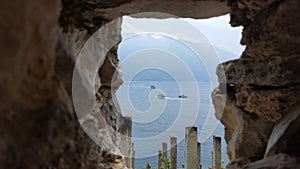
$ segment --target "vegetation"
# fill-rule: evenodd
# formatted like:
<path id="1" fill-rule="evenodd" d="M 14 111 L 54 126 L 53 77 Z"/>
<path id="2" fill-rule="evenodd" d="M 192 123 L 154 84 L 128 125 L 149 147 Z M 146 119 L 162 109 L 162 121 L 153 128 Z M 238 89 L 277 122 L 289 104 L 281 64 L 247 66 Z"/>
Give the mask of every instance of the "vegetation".
<path id="1" fill-rule="evenodd" d="M 159 168 L 162 169 L 170 169 L 170 160 L 167 158 L 162 158 L 160 159 L 164 165 L 162 165 L 166 167 L 165 168 L 163 167 Z"/>
<path id="2" fill-rule="evenodd" d="M 220 169 L 226 169 L 226 167 L 222 166 L 221 165 Z M 222 158 L 222 164 L 223 166 L 225 162 Z M 215 169 L 213 167 L 211 168 L 209 167 L 208 169 Z"/>
<path id="3" fill-rule="evenodd" d="M 226 169 L 226 167 L 221 166 L 221 168 L 219 169 Z M 223 166 L 225 162 L 222 158 L 222 164 Z"/>
<path id="4" fill-rule="evenodd" d="M 160 169 L 170 169 L 170 160 L 167 158 L 161 158 L 160 160 L 163 164 L 164 165 L 159 168 Z M 150 163 L 148 161 L 146 164 L 146 169 L 151 169 L 152 168 Z M 220 169 L 226 169 L 226 167 L 222 166 L 221 165 Z M 222 160 L 222 165 L 224 165 L 224 160 Z M 215 169 L 213 168 L 207 168 L 210 169 Z"/>
<path id="5" fill-rule="evenodd" d="M 146 167 L 146 169 L 151 169 L 151 166 L 149 162 L 147 162 Z"/>

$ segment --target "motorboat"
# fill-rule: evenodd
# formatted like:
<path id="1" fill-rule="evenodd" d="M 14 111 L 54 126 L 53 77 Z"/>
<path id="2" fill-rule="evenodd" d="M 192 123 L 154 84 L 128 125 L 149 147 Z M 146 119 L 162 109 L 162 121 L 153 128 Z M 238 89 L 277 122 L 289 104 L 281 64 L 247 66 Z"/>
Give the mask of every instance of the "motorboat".
<path id="1" fill-rule="evenodd" d="M 179 95 L 178 98 L 187 98 L 189 97 L 183 94 L 181 95 Z"/>

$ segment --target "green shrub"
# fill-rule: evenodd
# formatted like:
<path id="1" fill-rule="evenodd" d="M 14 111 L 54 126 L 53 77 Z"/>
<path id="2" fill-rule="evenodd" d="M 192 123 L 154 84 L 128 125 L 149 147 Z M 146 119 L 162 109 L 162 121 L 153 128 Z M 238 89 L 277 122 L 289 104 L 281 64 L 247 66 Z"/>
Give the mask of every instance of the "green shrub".
<path id="1" fill-rule="evenodd" d="M 163 158 L 159 159 L 161 160 L 166 168 L 161 167 L 160 169 L 170 169 L 170 160 L 167 158 Z"/>
<path id="2" fill-rule="evenodd" d="M 149 162 L 147 162 L 146 167 L 146 169 L 151 169 L 151 166 Z"/>

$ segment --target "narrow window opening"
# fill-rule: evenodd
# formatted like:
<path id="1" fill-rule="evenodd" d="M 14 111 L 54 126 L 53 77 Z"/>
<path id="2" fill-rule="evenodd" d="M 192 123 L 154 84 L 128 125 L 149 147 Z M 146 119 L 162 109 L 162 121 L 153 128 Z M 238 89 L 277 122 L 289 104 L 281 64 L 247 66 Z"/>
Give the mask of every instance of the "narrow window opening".
<path id="1" fill-rule="evenodd" d="M 158 166 L 157 153 L 161 148 L 162 142 L 168 143 L 168 154 L 170 150 L 170 136 L 176 136 L 178 140 L 177 144 L 177 167 L 180 168 L 185 161 L 185 127 L 190 126 L 197 126 L 198 130 L 198 135 L 197 139 L 201 144 L 201 164 L 203 168 L 211 167 L 212 161 L 211 153 L 213 150 L 213 136 L 221 136 L 223 166 L 227 164 L 226 145 L 224 137 L 224 127 L 215 119 L 211 98 L 211 93 L 217 84 L 217 76 L 214 72 L 218 64 L 225 61 L 236 59 L 242 54 L 244 47 L 239 44 L 241 37 L 241 28 L 232 28 L 229 24 L 229 15 L 225 15 L 218 17 L 199 20 L 187 18 L 167 19 L 146 19 L 134 18 L 127 16 L 123 17 L 122 34 L 122 41 L 119 46 L 118 51 L 118 55 L 121 62 L 124 76 L 124 83 L 117 92 L 117 95 L 123 116 L 132 116 L 132 141 L 134 142 L 135 156 L 135 168 L 145 168 L 148 161 L 154 169 Z"/>

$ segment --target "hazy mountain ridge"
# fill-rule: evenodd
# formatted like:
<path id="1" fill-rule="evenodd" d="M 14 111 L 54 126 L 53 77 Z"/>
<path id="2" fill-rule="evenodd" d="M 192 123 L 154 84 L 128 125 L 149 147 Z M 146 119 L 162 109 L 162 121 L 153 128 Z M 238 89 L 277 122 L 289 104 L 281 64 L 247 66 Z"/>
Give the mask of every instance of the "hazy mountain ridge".
<path id="1" fill-rule="evenodd" d="M 167 37 L 163 37 L 158 38 L 150 35 L 143 35 L 128 39 L 120 44 L 118 52 L 120 60 L 123 61 L 137 54 L 144 58 L 143 61 L 153 62 L 157 63 L 157 70 L 155 67 L 137 72 L 131 72 L 137 70 L 133 69 L 138 66 L 139 62 L 135 60 L 126 62 L 126 68 L 123 68 L 124 73 L 124 77 L 126 81 L 132 80 L 134 81 L 176 81 L 174 80 L 187 81 L 193 80 L 200 81 L 209 81 L 209 76 L 207 71 L 207 67 L 215 69 L 216 65 L 204 65 L 199 57 L 193 52 L 188 48 L 175 40 Z M 188 69 L 190 78 L 187 78 L 187 74 L 182 72 L 174 71 L 169 74 L 167 72 L 160 70 L 160 62 L 172 63 L 169 57 L 164 57 L 166 50 L 176 56 L 173 58 L 182 62 L 185 69 Z M 216 53 L 219 58 L 220 62 L 231 60 L 237 58 L 237 56 L 218 47 L 214 47 Z M 151 56 L 151 50 L 161 50 L 161 56 Z M 129 79 L 126 75 L 132 73 L 137 73 L 133 79 Z M 146 55 L 147 53 L 142 51 L 146 51 L 149 50 L 147 57 Z M 211 56 L 205 56 L 208 57 L 213 57 Z"/>

